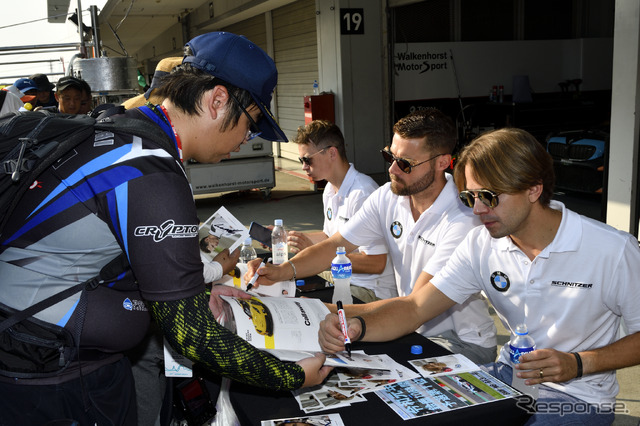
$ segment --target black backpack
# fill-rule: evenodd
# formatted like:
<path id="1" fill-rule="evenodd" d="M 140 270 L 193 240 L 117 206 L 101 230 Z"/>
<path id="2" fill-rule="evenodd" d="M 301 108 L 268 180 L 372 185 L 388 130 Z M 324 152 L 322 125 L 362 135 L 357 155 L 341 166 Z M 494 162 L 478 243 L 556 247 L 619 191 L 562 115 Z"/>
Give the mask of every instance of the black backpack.
<path id="1" fill-rule="evenodd" d="M 172 139 L 156 125 L 146 120 L 138 119 L 120 114 L 104 117 L 97 120 L 91 116 L 56 113 L 45 111 L 29 112 L 31 111 L 11 113 L 0 117 L 0 189 L 0 238 L 7 220 L 22 196 L 38 176 L 66 153 L 88 138 L 94 131 L 101 130 L 116 132 L 123 132 L 155 140 L 163 148 L 177 158 L 175 147 Z M 133 109 L 130 113 L 137 113 Z"/>
<path id="2" fill-rule="evenodd" d="M 0 159 L 0 201 L 0 239 L 7 220 L 28 188 L 40 174 L 77 145 L 86 140 L 96 131 L 122 132 L 153 140 L 178 159 L 173 139 L 156 125 L 145 119 L 133 118 L 139 111 L 133 110 L 124 113 L 124 109 L 115 108 L 108 116 L 97 119 L 90 116 L 53 113 L 47 111 L 11 113 L 0 117 Z M 0 304 L 0 375 L 22 378 L 48 377 L 62 373 L 71 362 L 80 356 L 79 340 L 86 309 L 86 292 L 105 282 L 112 280 L 128 266 L 127 257 L 121 254 L 104 267 L 99 275 L 51 296 L 21 311 L 17 311 Z M 71 336 L 67 330 L 54 324 L 49 324 L 30 317 L 79 291 L 83 291 L 79 304 L 75 335 Z"/>

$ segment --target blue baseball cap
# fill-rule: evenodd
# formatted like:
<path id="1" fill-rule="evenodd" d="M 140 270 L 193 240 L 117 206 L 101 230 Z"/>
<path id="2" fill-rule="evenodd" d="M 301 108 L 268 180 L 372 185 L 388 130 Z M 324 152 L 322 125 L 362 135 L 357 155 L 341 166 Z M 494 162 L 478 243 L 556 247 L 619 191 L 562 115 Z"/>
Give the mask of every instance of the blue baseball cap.
<path id="1" fill-rule="evenodd" d="M 288 142 L 287 138 L 270 111 L 270 105 L 274 89 L 277 83 L 277 71 L 274 61 L 259 47 L 250 41 L 246 37 L 226 32 L 212 32 L 195 37 L 185 45 L 190 46 L 193 56 L 184 56 L 182 63 L 189 63 L 194 67 L 202 70 L 236 87 L 247 90 L 263 114 L 257 124 L 261 131 L 261 138 L 273 141 Z"/>
<path id="2" fill-rule="evenodd" d="M 24 94 L 30 90 L 38 90 L 37 85 L 34 81 L 28 78 L 21 78 L 17 80 L 16 80 L 14 84 L 14 86 Z"/>

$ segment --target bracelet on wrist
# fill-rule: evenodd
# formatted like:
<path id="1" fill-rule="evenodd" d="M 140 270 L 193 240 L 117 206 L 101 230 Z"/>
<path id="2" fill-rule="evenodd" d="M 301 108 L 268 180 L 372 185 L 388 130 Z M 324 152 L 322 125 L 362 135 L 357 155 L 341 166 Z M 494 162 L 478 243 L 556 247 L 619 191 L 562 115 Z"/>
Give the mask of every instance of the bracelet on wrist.
<path id="1" fill-rule="evenodd" d="M 576 378 L 579 378 L 583 376 L 583 366 L 581 356 L 576 352 L 572 352 L 576 360 L 577 364 L 577 374 Z"/>
<path id="2" fill-rule="evenodd" d="M 288 262 L 293 270 L 293 276 L 291 280 L 295 282 L 296 281 L 297 273 L 296 268 L 294 264 L 290 259 Z"/>
<path id="3" fill-rule="evenodd" d="M 357 319 L 360 321 L 361 325 L 361 332 L 357 339 L 355 339 L 355 341 L 359 341 L 363 339 L 366 333 L 366 324 L 364 319 L 360 316 L 354 316 L 353 318 Z"/>

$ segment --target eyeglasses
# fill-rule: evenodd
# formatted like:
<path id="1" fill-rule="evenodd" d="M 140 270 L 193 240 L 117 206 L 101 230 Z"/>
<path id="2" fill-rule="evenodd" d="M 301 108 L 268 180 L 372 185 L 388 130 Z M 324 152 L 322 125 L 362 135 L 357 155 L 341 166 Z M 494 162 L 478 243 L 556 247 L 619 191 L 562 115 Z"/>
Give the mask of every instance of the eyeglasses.
<path id="1" fill-rule="evenodd" d="M 498 206 L 499 202 L 499 195 L 492 191 L 487 189 L 480 189 L 482 190 L 474 191 L 464 190 L 459 193 L 459 197 L 463 204 L 469 208 L 473 208 L 475 203 L 475 198 L 477 198 L 484 204 L 488 207 L 493 209 Z"/>
<path id="2" fill-rule="evenodd" d="M 299 160 L 301 164 L 309 166 L 311 166 L 311 158 L 331 147 L 326 147 L 308 156 L 298 157 L 298 161 Z"/>
<path id="3" fill-rule="evenodd" d="M 395 161 L 398 166 L 403 172 L 408 174 L 411 173 L 413 167 L 416 167 L 434 159 L 440 156 L 446 154 L 438 154 L 428 159 L 413 165 L 408 160 L 394 156 L 387 147 L 380 151 L 385 161 L 391 164 Z"/>
<path id="4" fill-rule="evenodd" d="M 259 128 L 257 124 L 245 108 L 233 94 L 229 90 L 228 92 L 229 96 L 235 101 L 246 116 L 248 118 L 250 126 L 247 132 L 246 140 L 249 141 L 257 137 L 262 133 Z"/>

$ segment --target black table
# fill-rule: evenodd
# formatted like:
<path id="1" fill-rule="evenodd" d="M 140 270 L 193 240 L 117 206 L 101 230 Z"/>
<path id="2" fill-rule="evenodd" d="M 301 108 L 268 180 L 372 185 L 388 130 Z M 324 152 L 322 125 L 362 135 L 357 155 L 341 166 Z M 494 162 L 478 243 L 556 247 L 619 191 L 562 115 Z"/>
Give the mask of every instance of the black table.
<path id="1" fill-rule="evenodd" d="M 318 414 L 339 413 L 346 426 L 357 426 L 369 424 L 381 425 L 446 424 L 468 424 L 515 425 L 524 424 L 529 416 L 516 406 L 517 400 L 507 399 L 409 420 L 403 420 L 374 393 L 367 393 L 363 395 L 368 401 L 353 404 L 347 407 L 335 408 L 306 415 L 300 408 L 290 391 L 282 392 L 270 391 L 235 382 L 231 386 L 231 401 L 242 425 L 259 425 L 262 420 L 298 417 L 304 417 Z M 396 361 L 412 369 L 407 360 L 452 354 L 452 353 L 415 332 L 390 342 L 376 343 L 357 342 L 353 344 L 353 350 L 363 350 L 369 354 L 388 354 Z M 304 296 L 317 298 L 330 302 L 333 288 L 328 288 L 304 293 Z M 207 377 L 212 397 L 217 397 L 220 381 L 219 376 Z M 423 346 L 423 353 L 419 355 L 411 354 L 410 347 L 416 344 Z"/>

